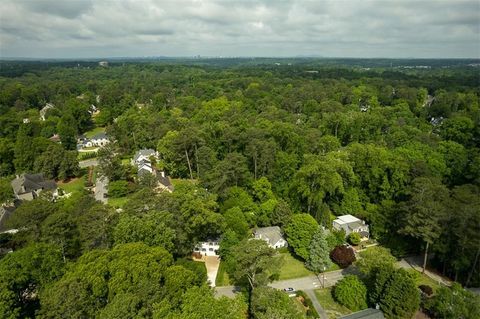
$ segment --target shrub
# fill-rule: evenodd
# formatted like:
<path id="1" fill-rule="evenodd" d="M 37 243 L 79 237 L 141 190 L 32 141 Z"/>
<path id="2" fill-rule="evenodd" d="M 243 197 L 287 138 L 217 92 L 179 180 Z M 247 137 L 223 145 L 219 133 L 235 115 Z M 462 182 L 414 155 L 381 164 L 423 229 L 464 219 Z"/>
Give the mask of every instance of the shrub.
<path id="1" fill-rule="evenodd" d="M 127 181 L 120 180 L 118 181 L 114 181 L 110 182 L 108 186 L 108 190 L 109 196 L 114 197 L 112 198 L 117 198 L 126 196 L 129 192 L 129 186 Z"/>
<path id="2" fill-rule="evenodd" d="M 338 302 L 353 311 L 358 311 L 367 308 L 367 291 L 366 287 L 360 280 L 357 276 L 353 275 L 347 275 L 341 280 L 337 283 L 333 291 L 334 297 Z"/>
<path id="3" fill-rule="evenodd" d="M 312 302 L 311 300 L 305 292 L 301 290 L 298 290 L 296 294 L 297 297 L 302 297 L 303 301 L 303 305 L 308 308 L 307 313 L 307 317 L 318 318 L 320 317 L 318 313 L 314 307 Z"/>
<path id="4" fill-rule="evenodd" d="M 361 240 L 361 238 L 359 234 L 355 232 L 353 232 L 349 234 L 348 238 L 348 242 L 351 244 L 356 246 L 360 244 Z"/>
<path id="5" fill-rule="evenodd" d="M 403 269 L 395 269 L 386 267 L 388 268 L 379 269 L 375 277 L 374 286 L 370 293 L 372 305 L 378 303 L 386 318 L 411 318 L 415 312 L 419 308 L 420 298 L 419 291 L 411 274 Z"/>
<path id="6" fill-rule="evenodd" d="M 338 265 L 342 268 L 345 268 L 352 264 L 356 259 L 355 254 L 353 248 L 349 247 L 345 245 L 340 245 L 342 246 L 337 246 L 330 254 L 330 258 Z"/>
<path id="7" fill-rule="evenodd" d="M 472 318 L 480 318 L 480 296 L 464 289 L 458 283 L 454 283 L 451 287 L 440 287 L 432 298 L 427 301 L 425 307 L 431 314 L 433 318 L 463 318 L 467 319 Z"/>
<path id="8" fill-rule="evenodd" d="M 427 285 L 420 285 L 419 288 L 425 295 L 430 296 L 433 294 L 433 290 L 432 287 L 431 287 Z"/>

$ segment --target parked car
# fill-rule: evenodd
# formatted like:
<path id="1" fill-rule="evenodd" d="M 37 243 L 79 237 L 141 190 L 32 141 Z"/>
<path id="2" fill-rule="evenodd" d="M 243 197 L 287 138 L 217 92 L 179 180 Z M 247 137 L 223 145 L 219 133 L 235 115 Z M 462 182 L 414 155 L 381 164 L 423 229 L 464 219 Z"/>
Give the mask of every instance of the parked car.
<path id="1" fill-rule="evenodd" d="M 286 292 L 293 292 L 296 290 L 293 288 L 290 287 L 282 289 Z"/>

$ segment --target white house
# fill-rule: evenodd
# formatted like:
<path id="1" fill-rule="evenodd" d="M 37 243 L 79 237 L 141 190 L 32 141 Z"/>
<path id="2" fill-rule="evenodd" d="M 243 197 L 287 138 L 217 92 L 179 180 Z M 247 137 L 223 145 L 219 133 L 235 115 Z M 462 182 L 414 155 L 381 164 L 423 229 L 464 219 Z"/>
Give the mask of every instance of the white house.
<path id="1" fill-rule="evenodd" d="M 273 227 L 267 227 L 259 228 L 255 229 L 254 234 L 254 238 L 257 239 L 261 239 L 267 242 L 269 246 L 276 249 L 279 248 L 288 246 L 287 242 L 283 237 L 280 227 L 276 226 L 271 226 Z"/>
<path id="2" fill-rule="evenodd" d="M 195 252 L 200 253 L 204 256 L 219 256 L 218 253 L 220 247 L 219 244 L 219 240 L 218 238 L 216 239 L 211 239 L 206 241 L 200 242 L 195 246 L 194 251 Z"/>
<path id="3" fill-rule="evenodd" d="M 40 110 L 39 114 L 40 112 L 40 120 L 45 121 L 46 118 L 45 117 L 48 110 L 55 108 L 54 104 L 48 103 Z"/>
<path id="4" fill-rule="evenodd" d="M 140 162 L 141 163 L 146 161 L 151 162 L 152 157 L 153 158 L 157 161 L 158 161 L 160 157 L 158 152 L 152 149 L 143 149 L 136 152 L 132 160 L 132 165 L 134 166 L 138 166 Z"/>
<path id="5" fill-rule="evenodd" d="M 333 228 L 337 230 L 344 230 L 347 236 L 353 232 L 359 233 L 362 240 L 368 240 L 369 236 L 369 226 L 362 220 L 354 216 L 348 214 L 348 215 L 339 216 L 333 222 Z"/>
<path id="6" fill-rule="evenodd" d="M 106 145 L 110 142 L 107 135 L 104 133 L 100 133 L 90 138 L 92 139 L 87 139 L 84 144 L 85 147 L 101 147 Z"/>

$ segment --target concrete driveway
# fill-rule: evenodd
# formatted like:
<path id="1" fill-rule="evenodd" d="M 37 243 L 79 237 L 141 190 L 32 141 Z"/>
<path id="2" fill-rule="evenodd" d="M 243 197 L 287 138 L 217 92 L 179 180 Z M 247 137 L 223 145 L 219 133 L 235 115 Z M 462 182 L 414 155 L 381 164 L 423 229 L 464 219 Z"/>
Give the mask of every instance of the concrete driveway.
<path id="1" fill-rule="evenodd" d="M 205 264 L 207 271 L 207 276 L 209 283 L 211 287 L 215 287 L 215 282 L 219 267 L 220 262 L 220 258 L 216 256 L 205 256 L 204 258 Z"/>
<path id="2" fill-rule="evenodd" d="M 107 188 L 108 186 L 108 178 L 103 176 L 98 176 L 96 182 L 95 188 L 94 189 L 95 199 L 102 202 L 106 204 L 108 201 L 108 197 L 107 199 L 106 195 L 108 192 Z"/>

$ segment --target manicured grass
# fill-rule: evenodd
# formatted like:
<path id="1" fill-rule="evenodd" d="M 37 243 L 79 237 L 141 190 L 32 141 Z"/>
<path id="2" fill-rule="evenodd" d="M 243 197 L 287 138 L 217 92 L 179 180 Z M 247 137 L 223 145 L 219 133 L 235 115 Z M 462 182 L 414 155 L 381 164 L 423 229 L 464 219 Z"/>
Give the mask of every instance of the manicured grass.
<path id="1" fill-rule="evenodd" d="M 81 192 L 84 188 L 85 182 L 85 175 L 81 177 L 70 180 L 68 183 L 59 182 L 57 183 L 59 188 L 62 188 L 65 192 L 69 193 L 77 191 Z"/>
<path id="2" fill-rule="evenodd" d="M 105 132 L 105 128 L 103 127 L 97 127 L 93 129 L 84 133 L 84 134 L 87 138 L 91 138 L 96 135 L 100 133 Z"/>
<path id="3" fill-rule="evenodd" d="M 219 267 L 215 283 L 216 286 L 230 286 L 231 284 L 229 278 L 229 276 L 225 269 L 225 262 L 221 261 Z"/>
<path id="4" fill-rule="evenodd" d="M 283 280 L 296 278 L 308 276 L 314 274 L 307 269 L 306 269 L 303 262 L 295 258 L 289 253 L 281 253 L 274 258 L 281 258 L 280 267 L 280 271 L 279 280 Z"/>
<path id="5" fill-rule="evenodd" d="M 331 293 L 332 289 L 330 288 L 321 289 L 315 290 L 316 297 L 323 308 L 327 313 L 328 317 L 331 319 L 337 318 L 343 315 L 351 313 L 349 309 L 337 303 L 333 298 Z"/>
<path id="6" fill-rule="evenodd" d="M 128 201 L 128 197 L 112 198 L 109 197 L 108 200 L 108 204 L 113 207 L 118 208 L 122 208 Z"/>
<path id="7" fill-rule="evenodd" d="M 416 280 L 415 281 L 417 286 L 424 285 L 426 285 L 432 287 L 434 293 L 437 292 L 435 291 L 441 287 L 441 285 L 440 284 L 426 275 L 417 272 Z"/>

